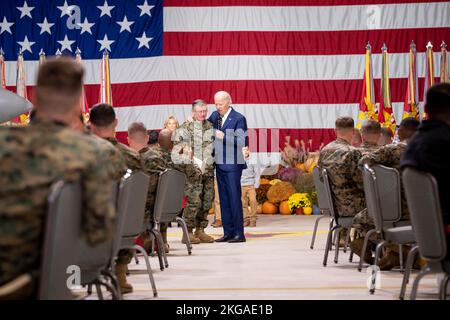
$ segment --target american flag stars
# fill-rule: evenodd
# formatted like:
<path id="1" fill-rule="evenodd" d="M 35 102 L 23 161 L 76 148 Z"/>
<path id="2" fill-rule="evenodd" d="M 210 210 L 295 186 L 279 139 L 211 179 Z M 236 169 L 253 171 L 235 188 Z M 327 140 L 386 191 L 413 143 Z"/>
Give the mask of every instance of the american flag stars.
<path id="1" fill-rule="evenodd" d="M 38 52 L 42 49 L 48 52 L 64 52 L 71 54 L 77 46 L 81 47 L 89 58 L 97 58 L 105 49 L 111 52 L 120 51 L 117 56 L 132 56 L 133 52 L 140 56 L 151 56 L 162 54 L 162 44 L 152 45 L 155 38 L 155 32 L 162 40 L 162 0 L 56 0 L 45 3 L 34 0 L 14 1 L 6 0 L 15 7 L 14 11 L 0 11 L 0 42 L 0 46 L 7 50 L 11 47 L 10 59 L 17 54 L 18 49 L 22 49 L 25 57 L 37 59 Z M 151 21 L 155 19 L 157 13 L 158 23 Z M 160 5 L 159 12 L 154 10 Z M 155 53 L 154 46 L 158 47 Z"/>

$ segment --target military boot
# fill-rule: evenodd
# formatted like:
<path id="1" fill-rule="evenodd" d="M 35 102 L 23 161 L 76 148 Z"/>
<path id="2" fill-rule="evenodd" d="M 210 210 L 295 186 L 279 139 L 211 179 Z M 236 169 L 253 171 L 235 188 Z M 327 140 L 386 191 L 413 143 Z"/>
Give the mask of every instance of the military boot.
<path id="1" fill-rule="evenodd" d="M 115 272 L 121 291 L 122 294 L 124 294 L 133 292 L 133 288 L 131 284 L 128 283 L 126 278 L 127 264 L 117 264 L 116 267 Z"/>
<path id="2" fill-rule="evenodd" d="M 167 239 L 167 232 L 161 232 L 161 235 L 163 239 L 164 245 L 165 253 L 169 253 L 169 249 L 170 249 Z"/>
<path id="3" fill-rule="evenodd" d="M 200 238 L 201 243 L 210 243 L 214 242 L 214 238 L 208 235 L 204 232 L 204 228 L 196 228 L 195 235 L 199 240 Z"/>
<path id="4" fill-rule="evenodd" d="M 195 235 L 193 233 L 193 228 L 188 228 L 188 236 L 191 244 L 199 244 L 201 242 L 199 238 Z M 186 244 L 186 242 L 183 234 L 182 243 L 185 244 Z"/>
<path id="5" fill-rule="evenodd" d="M 363 238 L 357 238 L 350 243 L 350 247 L 352 252 L 361 257 L 363 253 L 362 252 L 364 240 Z M 371 265 L 373 264 L 374 260 L 372 256 L 371 246 L 369 242 L 363 257 L 363 261 Z"/>

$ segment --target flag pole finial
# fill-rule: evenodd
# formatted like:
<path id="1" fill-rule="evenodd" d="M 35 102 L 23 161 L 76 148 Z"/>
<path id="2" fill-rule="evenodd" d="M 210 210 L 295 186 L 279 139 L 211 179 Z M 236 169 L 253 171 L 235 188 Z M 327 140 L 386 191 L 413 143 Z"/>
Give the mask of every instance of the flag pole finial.
<path id="1" fill-rule="evenodd" d="M 81 55 L 81 51 L 78 46 L 75 52 L 76 55 Z"/>
<path id="2" fill-rule="evenodd" d="M 368 41 L 366 46 L 366 50 L 371 50 L 371 45 L 369 41 Z"/>
<path id="3" fill-rule="evenodd" d="M 441 49 L 446 49 L 447 47 L 447 43 L 446 45 L 445 41 L 442 41 L 441 46 L 440 45 Z"/>
<path id="4" fill-rule="evenodd" d="M 41 56 L 45 55 L 45 53 L 43 49 L 42 47 L 39 53 L 39 56 Z"/>
<path id="5" fill-rule="evenodd" d="M 427 49 L 432 49 L 433 47 L 432 43 L 430 42 L 432 41 L 429 41 L 426 46 Z"/>
<path id="6" fill-rule="evenodd" d="M 416 43 L 415 45 L 414 40 L 412 40 L 410 45 L 410 49 L 416 50 Z"/>
<path id="7" fill-rule="evenodd" d="M 383 53 L 384 52 L 388 50 L 387 49 L 386 43 L 383 43 L 383 45 L 381 49 Z"/>
<path id="8" fill-rule="evenodd" d="M 56 53 L 54 54 L 57 56 L 61 56 L 62 54 L 60 50 L 61 49 L 57 49 Z"/>
<path id="9" fill-rule="evenodd" d="M 20 47 L 19 52 L 19 56 L 23 55 L 22 47 Z"/>

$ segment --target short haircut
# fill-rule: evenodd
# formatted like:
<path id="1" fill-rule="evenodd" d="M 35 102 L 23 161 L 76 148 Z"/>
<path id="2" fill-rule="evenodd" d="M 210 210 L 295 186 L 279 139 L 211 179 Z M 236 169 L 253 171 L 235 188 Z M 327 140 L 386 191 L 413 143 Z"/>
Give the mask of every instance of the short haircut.
<path id="1" fill-rule="evenodd" d="M 427 91 L 426 98 L 426 111 L 431 118 L 435 116 L 442 116 L 440 115 L 450 116 L 450 83 L 440 83 L 433 86 Z"/>
<path id="2" fill-rule="evenodd" d="M 340 117 L 336 119 L 335 124 L 335 128 L 338 129 L 353 129 L 354 127 L 354 122 L 353 118 L 349 117 Z"/>
<path id="3" fill-rule="evenodd" d="M 382 127 L 380 131 L 381 134 L 387 138 L 390 139 L 393 137 L 393 133 L 391 129 L 387 127 Z"/>
<path id="4" fill-rule="evenodd" d="M 44 109 L 56 113 L 63 114 L 73 107 L 80 98 L 84 73 L 84 70 L 81 64 L 77 62 L 72 58 L 66 57 L 61 57 L 57 58 L 50 58 L 41 65 L 38 72 L 36 87 L 36 104 L 40 109 Z"/>
<path id="5" fill-rule="evenodd" d="M 409 131 L 416 131 L 420 124 L 420 123 L 416 118 L 412 117 L 407 117 L 402 120 L 399 127 L 402 128 L 404 128 Z"/>
<path id="6" fill-rule="evenodd" d="M 148 132 L 149 137 L 148 144 L 153 145 L 151 144 L 156 144 L 158 142 L 159 136 L 159 132 L 154 130 L 152 130 Z"/>
<path id="7" fill-rule="evenodd" d="M 200 99 L 195 100 L 192 104 L 192 109 L 193 109 L 198 106 L 207 105 L 207 104 L 204 100 Z"/>
<path id="8" fill-rule="evenodd" d="M 362 135 L 371 134 L 380 134 L 381 132 L 381 127 L 380 123 L 372 119 L 367 119 L 369 120 L 364 120 L 361 126 L 361 133 Z"/>
<path id="9" fill-rule="evenodd" d="M 142 122 L 134 122 L 130 124 L 128 128 L 128 135 L 131 136 L 136 134 L 147 135 L 147 130 L 145 126 Z"/>
<path id="10" fill-rule="evenodd" d="M 97 104 L 90 109 L 89 118 L 90 122 L 94 125 L 100 127 L 105 127 L 109 126 L 115 122 L 116 116 L 114 109 L 111 105 L 107 104 Z"/>

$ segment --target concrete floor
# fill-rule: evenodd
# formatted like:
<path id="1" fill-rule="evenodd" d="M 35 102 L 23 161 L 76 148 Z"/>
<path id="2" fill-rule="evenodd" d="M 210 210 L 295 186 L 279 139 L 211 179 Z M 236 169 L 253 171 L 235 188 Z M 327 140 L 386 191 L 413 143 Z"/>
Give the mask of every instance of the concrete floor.
<path id="1" fill-rule="evenodd" d="M 171 250 L 168 256 L 170 267 L 160 272 L 157 257 L 150 258 L 159 295 L 158 299 L 203 300 L 226 299 L 316 299 L 320 300 L 335 299 L 351 300 L 356 299 L 397 299 L 403 275 L 399 271 L 381 272 L 381 288 L 376 291 L 375 295 L 369 295 L 366 283 L 371 274 L 365 269 L 360 273 L 356 268 L 358 256 L 352 264 L 348 260 L 348 253 L 340 253 L 339 263 L 335 265 L 331 254 L 327 268 L 322 266 L 322 262 L 327 230 L 327 223 L 325 219 L 321 221 L 314 251 L 309 248 L 314 223 L 317 216 L 259 216 L 257 228 L 246 228 L 247 243 L 222 243 L 200 244 L 194 245 L 192 256 L 187 255 L 186 247 L 181 243 L 181 228 L 175 227 L 168 229 L 168 236 Z M 129 266 L 131 273 L 128 279 L 135 289 L 133 293 L 125 295 L 124 299 L 153 299 L 144 261 L 141 257 L 138 266 L 133 261 Z M 432 275 L 422 279 L 418 299 L 437 299 L 437 287 L 436 276 Z M 207 228 L 207 232 L 217 238 L 222 235 L 222 229 Z M 97 299 L 95 294 L 87 299 Z M 410 285 L 406 294 L 409 298 Z"/>

